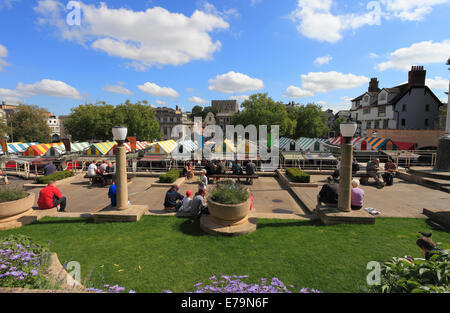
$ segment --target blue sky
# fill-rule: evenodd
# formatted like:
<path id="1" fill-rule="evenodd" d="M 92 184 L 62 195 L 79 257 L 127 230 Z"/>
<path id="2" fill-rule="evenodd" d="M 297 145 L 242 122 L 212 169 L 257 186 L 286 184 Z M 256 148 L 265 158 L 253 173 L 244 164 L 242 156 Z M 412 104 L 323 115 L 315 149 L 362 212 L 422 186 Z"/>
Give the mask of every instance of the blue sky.
<path id="1" fill-rule="evenodd" d="M 306 0 L 238 0 L 182 1 L 178 0 L 128 1 L 108 0 L 102 1 L 80 1 L 80 25 L 67 25 L 67 14 L 76 22 L 77 7 L 67 8 L 68 0 L 0 0 L 0 99 L 11 103 L 22 102 L 41 106 L 58 115 L 70 113 L 70 108 L 83 103 L 101 100 L 116 105 L 128 99 L 134 101 L 146 99 L 155 106 L 181 107 L 189 111 L 195 104 L 208 105 L 212 99 L 229 99 L 235 97 L 241 100 L 254 92 L 267 92 L 276 100 L 304 103 L 314 102 L 335 110 L 350 108 L 348 100 L 366 91 L 370 77 L 378 77 L 381 87 L 391 87 L 405 82 L 410 65 L 424 65 L 427 71 L 427 83 L 440 99 L 444 99 L 449 77 L 445 62 L 450 55 L 450 0 L 390 0 L 368 1 Z"/>

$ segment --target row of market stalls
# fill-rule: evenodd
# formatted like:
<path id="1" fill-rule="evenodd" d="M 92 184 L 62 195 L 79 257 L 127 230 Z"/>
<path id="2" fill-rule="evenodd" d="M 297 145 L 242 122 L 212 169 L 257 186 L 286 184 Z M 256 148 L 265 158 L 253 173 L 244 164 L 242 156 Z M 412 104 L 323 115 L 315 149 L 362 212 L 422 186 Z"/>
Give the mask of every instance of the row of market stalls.
<path id="1" fill-rule="evenodd" d="M 406 151 L 415 149 L 415 144 L 413 143 L 402 142 L 394 141 L 390 138 L 372 137 L 356 137 L 352 139 L 352 143 L 356 151 L 383 151 L 402 150 L 406 150 Z M 342 137 L 337 137 L 328 139 L 328 144 L 332 146 L 340 147 L 343 141 Z"/>

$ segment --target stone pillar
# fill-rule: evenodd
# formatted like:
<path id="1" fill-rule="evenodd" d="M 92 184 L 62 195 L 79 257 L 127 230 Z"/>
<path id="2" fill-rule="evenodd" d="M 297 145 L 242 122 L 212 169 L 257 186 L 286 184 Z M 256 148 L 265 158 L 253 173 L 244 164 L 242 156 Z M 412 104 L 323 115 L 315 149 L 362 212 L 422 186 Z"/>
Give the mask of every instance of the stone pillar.
<path id="1" fill-rule="evenodd" d="M 120 145 L 116 147 L 116 177 L 117 199 L 117 209 L 122 210 L 126 210 L 128 207 L 128 187 L 127 182 L 126 161 L 127 163 L 126 156 L 126 149 L 124 145 Z"/>
<path id="2" fill-rule="evenodd" d="M 341 150 L 340 178 L 339 183 L 338 209 L 342 211 L 349 212 L 351 211 L 351 190 L 352 170 L 353 148 L 353 144 L 347 142 L 342 145 Z"/>
<path id="3" fill-rule="evenodd" d="M 446 171 L 450 172 L 450 105 L 447 104 L 447 111 L 446 120 L 445 133 L 443 137 L 439 140 L 437 153 L 436 160 L 436 164 L 434 170 L 437 171 Z M 450 81 L 449 84 L 449 88 L 448 103 L 450 102 Z"/>

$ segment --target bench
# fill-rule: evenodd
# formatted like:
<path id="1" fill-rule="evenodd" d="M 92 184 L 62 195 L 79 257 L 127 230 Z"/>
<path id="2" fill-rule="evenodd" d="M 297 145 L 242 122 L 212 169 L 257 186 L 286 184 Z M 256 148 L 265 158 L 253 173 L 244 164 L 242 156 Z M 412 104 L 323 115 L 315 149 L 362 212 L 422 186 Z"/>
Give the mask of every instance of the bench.
<path id="1" fill-rule="evenodd" d="M 249 175 L 243 174 L 239 175 L 235 174 L 228 174 L 224 173 L 226 174 L 214 174 L 209 176 L 209 178 L 221 178 L 240 179 L 250 179 L 250 183 L 252 186 L 253 182 L 253 179 L 258 179 L 259 177 L 259 176 L 255 174 L 253 175 Z"/>
<path id="2" fill-rule="evenodd" d="M 106 185 L 112 185 L 113 178 L 113 174 L 110 174 L 98 175 L 90 177 L 86 175 L 83 177 L 90 180 L 90 184 L 103 184 L 104 179 L 106 181 Z M 131 174 L 127 174 L 127 181 L 129 181 L 135 177 L 135 175 Z"/>

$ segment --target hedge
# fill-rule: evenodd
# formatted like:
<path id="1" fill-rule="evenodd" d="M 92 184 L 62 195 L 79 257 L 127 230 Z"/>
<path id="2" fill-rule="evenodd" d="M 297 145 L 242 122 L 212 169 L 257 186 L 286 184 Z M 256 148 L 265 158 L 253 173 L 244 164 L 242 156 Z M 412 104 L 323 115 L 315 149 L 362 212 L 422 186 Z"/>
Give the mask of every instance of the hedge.
<path id="1" fill-rule="evenodd" d="M 27 192 L 21 188 L 16 187 L 13 187 L 9 188 L 4 188 L 0 189 L 0 203 L 18 200 L 24 198 L 28 196 Z"/>
<path id="2" fill-rule="evenodd" d="M 287 176 L 292 180 L 297 183 L 310 183 L 310 175 L 306 173 L 302 170 L 298 168 L 290 168 L 286 170 L 286 172 Z"/>
<path id="3" fill-rule="evenodd" d="M 175 169 L 171 169 L 173 170 L 170 170 L 166 173 L 162 175 L 160 175 L 159 180 L 160 183 L 172 183 L 182 176 L 182 170 Z"/>
<path id="4" fill-rule="evenodd" d="M 62 171 L 60 172 L 56 172 L 52 174 L 45 176 L 36 178 L 35 180 L 37 184 L 47 184 L 51 181 L 56 181 L 64 179 L 70 177 L 74 176 L 76 174 L 72 171 Z"/>

